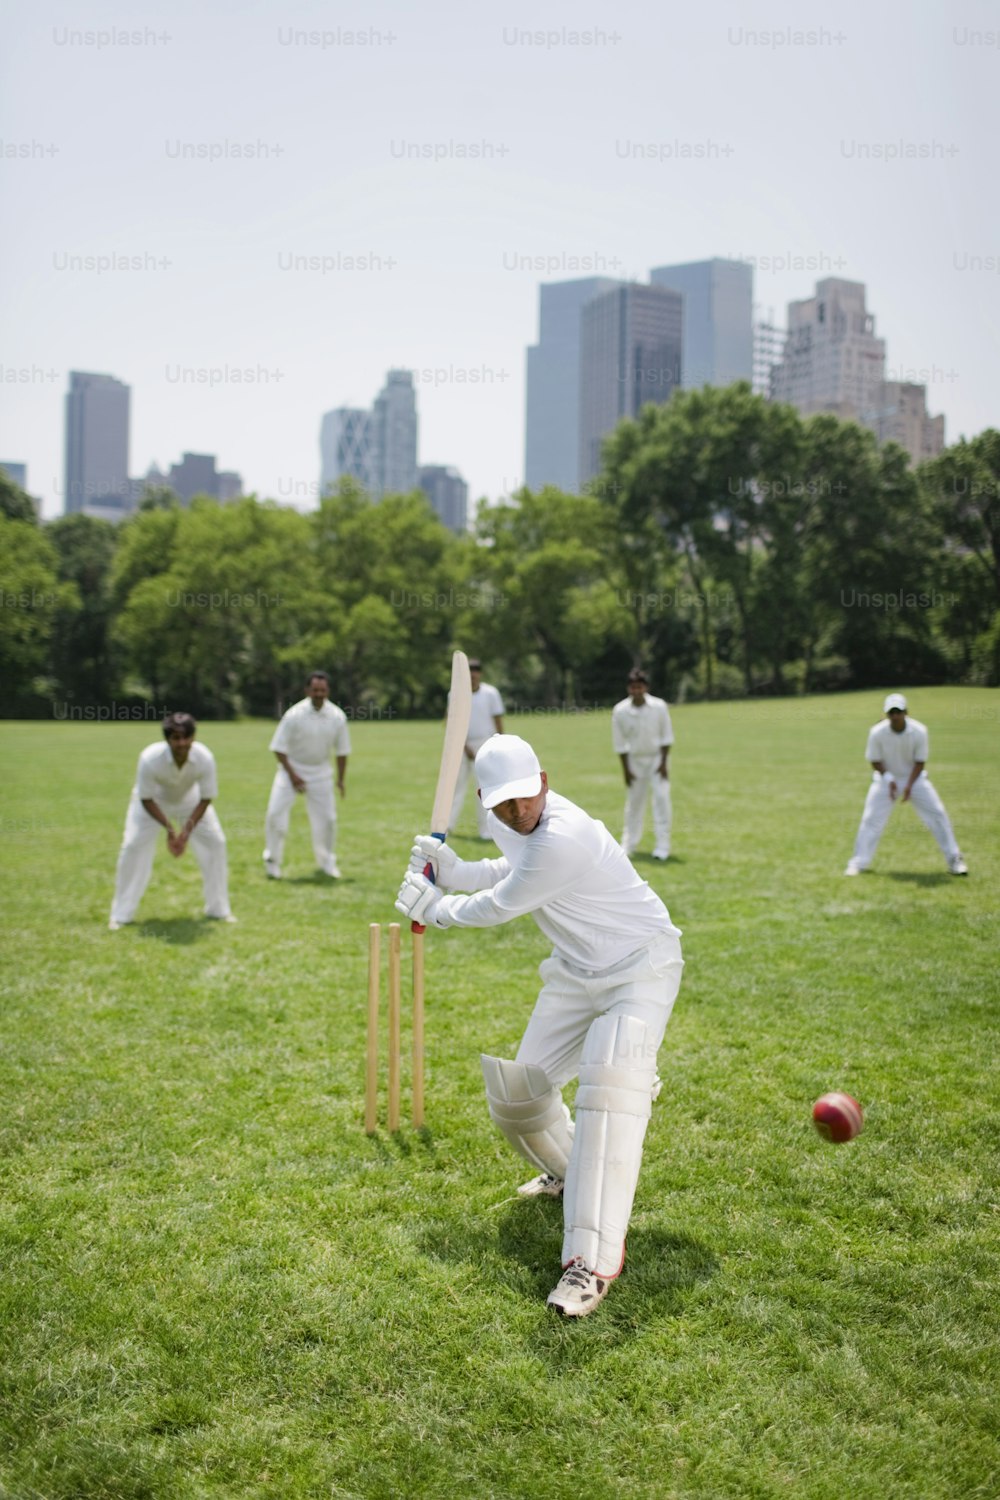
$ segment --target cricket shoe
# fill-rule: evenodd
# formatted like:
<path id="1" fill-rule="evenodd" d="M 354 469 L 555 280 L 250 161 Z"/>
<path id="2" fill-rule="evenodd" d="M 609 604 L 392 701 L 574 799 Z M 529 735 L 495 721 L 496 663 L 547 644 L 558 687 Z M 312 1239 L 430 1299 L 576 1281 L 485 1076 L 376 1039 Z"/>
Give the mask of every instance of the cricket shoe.
<path id="1" fill-rule="evenodd" d="M 653 859 L 661 862 L 665 862 L 669 860 L 669 851 L 666 851 L 654 849 L 652 856 Z"/>
<path id="2" fill-rule="evenodd" d="M 282 878 L 281 869 L 275 862 L 266 860 L 264 862 L 265 873 L 268 878 L 278 880 Z"/>
<path id="3" fill-rule="evenodd" d="M 554 1308 L 562 1317 L 583 1317 L 593 1311 L 606 1295 L 610 1285 L 610 1279 L 596 1275 L 587 1268 L 583 1258 L 578 1256 L 573 1259 L 564 1270 L 562 1277 L 547 1299 L 547 1305 Z"/>
<path id="4" fill-rule="evenodd" d="M 964 876 L 968 875 L 968 868 L 964 860 L 961 855 L 957 855 L 954 859 L 950 861 L 949 868 L 952 874 L 958 876 Z"/>
<path id="5" fill-rule="evenodd" d="M 330 878 L 337 879 L 341 879 L 341 871 L 336 861 L 333 861 L 330 866 L 323 871 Z"/>
<path id="6" fill-rule="evenodd" d="M 564 1189 L 564 1180 L 546 1172 L 519 1186 L 517 1191 L 520 1196 L 531 1197 L 546 1196 L 557 1199 L 562 1197 Z"/>
<path id="7" fill-rule="evenodd" d="M 844 876 L 856 876 L 862 873 L 862 866 L 853 858 L 849 860 L 844 872 Z"/>

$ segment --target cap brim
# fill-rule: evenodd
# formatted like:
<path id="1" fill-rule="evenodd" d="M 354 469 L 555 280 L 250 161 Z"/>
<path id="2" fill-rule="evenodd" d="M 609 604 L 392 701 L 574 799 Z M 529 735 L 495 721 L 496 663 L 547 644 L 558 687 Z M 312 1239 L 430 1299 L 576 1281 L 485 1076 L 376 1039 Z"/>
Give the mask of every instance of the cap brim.
<path id="1" fill-rule="evenodd" d="M 542 790 L 541 773 L 535 773 L 531 776 L 511 781 L 487 793 L 481 792 L 482 805 L 489 810 L 503 802 L 513 798 L 524 798 L 536 796 Z"/>

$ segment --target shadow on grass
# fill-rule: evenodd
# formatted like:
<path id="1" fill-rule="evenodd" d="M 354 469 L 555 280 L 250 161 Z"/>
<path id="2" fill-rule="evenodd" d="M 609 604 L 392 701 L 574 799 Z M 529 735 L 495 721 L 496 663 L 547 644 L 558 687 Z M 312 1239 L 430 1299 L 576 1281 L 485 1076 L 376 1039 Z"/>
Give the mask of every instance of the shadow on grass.
<path id="1" fill-rule="evenodd" d="M 205 918 L 175 918 L 173 919 L 149 919 L 135 925 L 139 934 L 142 938 L 154 938 L 171 945 L 190 945 L 199 941 L 206 937 L 212 927 L 224 925 Z"/>
<path id="2" fill-rule="evenodd" d="M 477 1216 L 459 1224 L 452 1220 L 427 1229 L 417 1244 L 423 1253 L 438 1261 L 463 1262 L 476 1266 L 480 1275 L 492 1276 L 488 1261 L 508 1262 L 515 1274 L 511 1277 L 530 1301 L 543 1304 L 559 1276 L 563 1231 L 562 1203 L 552 1199 L 519 1200 L 499 1205 L 503 1214 L 492 1227 Z M 625 1271 L 593 1321 L 602 1329 L 604 1339 L 630 1339 L 649 1325 L 650 1319 L 675 1316 L 682 1310 L 691 1288 L 714 1277 L 718 1261 L 706 1245 L 688 1235 L 672 1233 L 660 1227 L 638 1224 L 629 1233 Z M 545 1324 L 541 1347 L 556 1353 L 565 1346 L 565 1330 L 573 1321 L 554 1318 L 551 1328 Z"/>
<path id="3" fill-rule="evenodd" d="M 303 875 L 292 877 L 284 877 L 283 881 L 273 883 L 280 884 L 302 886 L 321 886 L 331 888 L 337 886 L 352 883 L 349 881 L 345 882 L 343 877 L 333 877 L 321 871 L 317 870 L 307 875 Z"/>
<path id="4" fill-rule="evenodd" d="M 947 872 L 925 873 L 903 872 L 891 871 L 886 873 L 881 877 L 903 883 L 913 884 L 925 887 L 933 887 L 949 883 L 956 878 Z"/>

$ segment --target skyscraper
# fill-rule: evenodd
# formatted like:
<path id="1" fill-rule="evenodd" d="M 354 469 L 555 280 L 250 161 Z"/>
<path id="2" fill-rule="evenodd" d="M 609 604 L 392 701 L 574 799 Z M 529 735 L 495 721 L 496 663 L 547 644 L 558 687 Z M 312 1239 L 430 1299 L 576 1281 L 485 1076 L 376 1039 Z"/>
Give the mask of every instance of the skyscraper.
<path id="1" fill-rule="evenodd" d="M 886 341 L 875 336 L 875 318 L 867 311 L 865 284 L 830 277 L 816 284 L 815 296 L 788 304 L 788 335 L 782 360 L 772 368 L 771 398 L 792 404 L 804 415 L 825 411 L 873 430 L 880 443 L 893 440 L 906 449 L 915 464 L 940 452 L 944 445 L 944 417 L 931 417 L 926 410 L 926 387 L 910 382 L 885 379 Z"/>
<path id="2" fill-rule="evenodd" d="M 90 505 L 126 510 L 131 506 L 131 488 L 128 471 L 130 388 L 112 376 L 70 371 L 70 388 L 66 395 L 65 416 L 65 513 L 80 512 Z"/>
<path id="3" fill-rule="evenodd" d="M 340 477 L 347 475 L 353 477 L 369 495 L 375 494 L 376 470 L 372 413 L 368 410 L 343 407 L 324 414 L 321 427 L 321 467 L 320 494 L 324 495 Z"/>
<path id="4" fill-rule="evenodd" d="M 867 312 L 865 284 L 829 277 L 817 283 L 814 296 L 788 304 L 788 334 L 782 360 L 773 367 L 771 390 L 773 399 L 793 404 L 803 415 L 823 411 L 858 420 L 863 411 L 878 411 L 885 368 L 885 341 L 875 335 L 875 317 Z"/>
<path id="5" fill-rule="evenodd" d="M 186 504 L 196 495 L 204 495 L 215 499 L 228 501 L 237 498 L 243 489 L 240 475 L 232 471 L 216 471 L 216 456 L 184 452 L 181 464 L 171 465 L 166 483 Z"/>
<path id="6" fill-rule="evenodd" d="M 465 532 L 467 525 L 467 509 L 468 487 L 455 467 L 439 465 L 420 466 L 418 478 L 420 487 L 428 497 L 435 512 L 446 527 L 456 533 Z"/>
<path id="7" fill-rule="evenodd" d="M 612 278 L 594 277 L 540 285 L 539 291 L 539 341 L 527 349 L 526 426 L 524 483 L 534 491 L 548 483 L 573 494 L 579 489 L 580 433 L 580 361 L 581 311 L 588 301 L 620 284 Z"/>
<path id="8" fill-rule="evenodd" d="M 754 353 L 752 301 L 753 293 L 753 266 L 748 262 L 714 258 L 705 261 L 658 267 L 649 271 L 652 285 L 667 287 L 683 295 L 683 388 L 690 389 L 706 385 L 725 386 L 741 380 L 752 382 Z"/>
<path id="9" fill-rule="evenodd" d="M 602 441 L 624 417 L 634 418 L 646 403 L 664 404 L 682 380 L 682 339 L 683 299 L 680 293 L 666 288 L 635 283 L 618 286 L 597 296 L 585 305 L 581 313 L 579 482 L 582 486 L 600 471 Z"/>
<path id="10" fill-rule="evenodd" d="M 378 498 L 387 493 L 406 493 L 417 487 L 417 419 L 415 390 L 411 370 L 389 370 L 383 389 L 376 398 L 372 412 L 373 444 L 375 457 L 374 496 Z"/>

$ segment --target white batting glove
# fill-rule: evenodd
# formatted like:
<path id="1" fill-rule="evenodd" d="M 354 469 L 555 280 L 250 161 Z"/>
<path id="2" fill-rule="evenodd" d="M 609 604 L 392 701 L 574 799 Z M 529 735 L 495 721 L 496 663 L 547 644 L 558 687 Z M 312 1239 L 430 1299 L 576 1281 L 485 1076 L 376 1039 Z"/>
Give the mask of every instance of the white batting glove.
<path id="1" fill-rule="evenodd" d="M 441 892 L 422 875 L 407 871 L 396 898 L 395 907 L 405 918 L 426 925 L 435 925 L 435 911 L 441 899 Z"/>
<path id="2" fill-rule="evenodd" d="M 429 862 L 433 870 L 435 883 L 440 886 L 450 887 L 458 857 L 455 851 L 446 844 L 432 835 L 417 836 L 411 852 L 409 870 L 421 875 Z"/>

